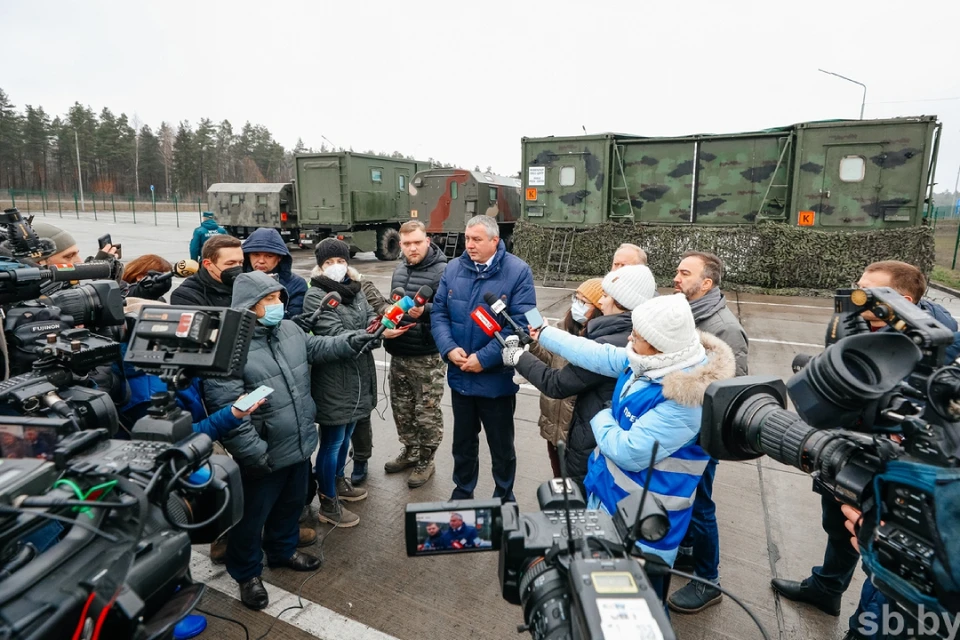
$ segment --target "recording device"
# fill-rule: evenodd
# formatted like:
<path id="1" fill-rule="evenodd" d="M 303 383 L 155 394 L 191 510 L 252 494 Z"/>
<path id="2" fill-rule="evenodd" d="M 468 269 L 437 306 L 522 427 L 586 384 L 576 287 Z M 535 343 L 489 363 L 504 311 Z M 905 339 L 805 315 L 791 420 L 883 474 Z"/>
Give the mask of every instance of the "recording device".
<path id="1" fill-rule="evenodd" d="M 262 385 L 255 390 L 239 399 L 232 406 L 241 412 L 249 411 L 255 404 L 264 399 L 274 392 L 274 389 L 264 385 Z"/>
<path id="2" fill-rule="evenodd" d="M 111 245 L 116 251 L 115 255 L 117 259 L 122 259 L 122 246 L 119 244 L 114 245 L 110 234 L 106 234 L 98 238 L 98 249 L 103 250 L 107 245 Z"/>
<path id="3" fill-rule="evenodd" d="M 2 239 L 2 246 L 9 249 L 11 257 L 37 260 L 45 258 L 56 253 L 56 248 L 52 240 L 38 237 L 31 225 L 32 217 L 25 221 L 17 208 L 5 209 L 0 217 L 0 239 Z"/>
<path id="4" fill-rule="evenodd" d="M 483 331 L 489 338 L 496 338 L 502 347 L 505 348 L 508 346 L 500 332 L 502 328 L 496 320 L 482 307 L 478 306 L 470 314 L 473 320 Z"/>
<path id="5" fill-rule="evenodd" d="M 146 416 L 135 423 L 131 433 L 136 437 L 149 440 L 176 441 L 193 432 L 191 415 L 176 405 L 176 391 L 187 387 L 194 377 L 228 377 L 241 375 L 257 320 L 253 311 L 211 307 L 144 306 L 131 333 L 124 361 L 150 373 L 158 375 L 167 385 L 167 391 L 154 394 Z"/>
<path id="6" fill-rule="evenodd" d="M 537 308 L 533 308 L 524 314 L 529 325 L 535 329 L 541 329 L 545 324 L 545 320 Z"/>
<path id="7" fill-rule="evenodd" d="M 3 466 L 7 471 L 0 480 L 0 634 L 8 638 L 169 638 L 175 624 L 189 613 L 202 597 L 205 585 L 192 582 L 189 569 L 191 545 L 209 543 L 240 520 L 243 510 L 239 469 L 229 456 L 212 455 L 212 443 L 206 435 L 196 433 L 177 443 L 108 440 L 104 429 L 71 434 L 57 443 L 53 453 L 45 458 L 4 459 Z M 40 549 L 25 540 L 51 526 L 62 526 L 65 530 L 58 543 Z M 22 419 L 24 431 L 43 429 L 29 419 Z"/>
<path id="8" fill-rule="evenodd" d="M 669 520 L 663 506 L 648 492 L 622 499 L 614 516 L 587 507 L 578 487 L 565 476 L 542 484 L 537 494 L 540 511 L 521 515 L 516 502 L 501 505 L 500 500 L 409 504 L 406 509 L 405 528 L 407 554 L 413 556 L 493 550 L 499 550 L 498 574 L 503 598 L 512 604 L 523 606 L 524 622 L 517 631 L 529 631 L 533 639 L 564 638 L 575 640 L 602 638 L 675 638 L 664 610 L 645 573 L 634 544 L 638 537 L 656 542 L 669 531 Z M 558 442 L 562 471 L 565 467 L 565 443 Z"/>
<path id="9" fill-rule="evenodd" d="M 518 325 L 509 314 L 505 301 L 501 298 L 496 297 L 491 291 L 484 294 L 484 301 L 490 306 L 492 311 L 497 314 L 507 322 L 524 345 L 531 344 L 533 341 L 522 327 Z"/>
<path id="10" fill-rule="evenodd" d="M 838 290 L 837 313 L 828 330 L 827 341 L 858 325 L 847 315 L 870 311 L 893 330 L 842 336 L 809 362 L 785 384 L 775 377 L 753 376 L 712 383 L 704 397 L 701 445 L 715 458 L 745 460 L 765 455 L 813 475 L 814 490 L 863 511 L 863 523 L 858 535 L 862 557 L 876 587 L 910 613 L 910 605 L 923 605 L 927 611 L 960 612 L 960 535 L 960 370 L 957 366 L 943 364 L 946 347 L 953 342 L 953 333 L 890 288 Z M 898 443 L 881 434 L 897 432 L 903 439 Z M 785 410 L 788 393 L 797 413 Z"/>

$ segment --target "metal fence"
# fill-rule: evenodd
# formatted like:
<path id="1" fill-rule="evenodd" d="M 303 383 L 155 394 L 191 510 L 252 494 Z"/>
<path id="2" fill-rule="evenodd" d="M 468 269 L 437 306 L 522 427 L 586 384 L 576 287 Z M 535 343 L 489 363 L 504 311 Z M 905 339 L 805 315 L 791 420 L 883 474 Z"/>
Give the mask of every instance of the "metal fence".
<path id="1" fill-rule="evenodd" d="M 133 222 L 137 223 L 139 213 L 141 223 L 150 223 L 151 213 L 153 225 L 158 225 L 158 216 L 165 217 L 174 214 L 178 228 L 181 214 L 185 215 L 188 224 L 194 224 L 193 210 L 199 215 L 205 209 L 205 202 L 201 196 L 184 198 L 175 195 L 169 199 L 155 198 L 145 200 L 137 196 L 100 193 L 85 193 L 82 201 L 78 192 L 37 191 L 9 189 L 4 192 L 0 191 L 0 209 L 17 206 L 24 215 L 58 216 L 62 218 L 66 215 L 79 219 L 82 213 L 92 212 L 95 220 L 112 218 L 113 222 L 117 222 L 117 213 L 127 218 L 132 214 Z"/>
<path id="2" fill-rule="evenodd" d="M 954 270 L 957 266 L 958 250 L 960 250 L 960 203 L 956 206 L 946 206 L 934 207 L 933 214 L 930 218 L 930 223 L 935 232 L 936 256 L 936 265 Z"/>

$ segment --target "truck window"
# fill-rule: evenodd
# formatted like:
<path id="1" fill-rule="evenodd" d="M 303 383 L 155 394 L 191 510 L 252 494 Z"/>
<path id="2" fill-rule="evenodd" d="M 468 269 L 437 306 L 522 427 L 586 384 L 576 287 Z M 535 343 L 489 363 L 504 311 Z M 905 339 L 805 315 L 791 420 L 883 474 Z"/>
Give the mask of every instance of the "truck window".
<path id="1" fill-rule="evenodd" d="M 406 187 L 406 176 L 402 174 L 398 174 L 398 189 L 399 191 L 403 191 Z"/>
<path id="2" fill-rule="evenodd" d="M 559 182 L 560 186 L 572 186 L 575 184 L 576 174 L 576 169 L 572 166 L 565 166 L 560 168 L 559 177 Z"/>
<path id="3" fill-rule="evenodd" d="M 267 196 L 265 195 L 257 195 L 257 204 L 263 206 L 267 205 Z"/>
<path id="4" fill-rule="evenodd" d="M 450 196 L 452 200 L 456 200 L 458 197 L 458 184 L 455 180 L 450 182 Z"/>
<path id="5" fill-rule="evenodd" d="M 374 168 L 371 171 L 371 181 L 375 183 L 382 183 L 382 169 Z"/>
<path id="6" fill-rule="evenodd" d="M 496 202 L 498 198 L 498 187 L 489 187 L 489 202 Z"/>
<path id="7" fill-rule="evenodd" d="M 865 175 L 865 160 L 862 156 L 850 155 L 842 158 L 839 167 L 839 177 L 842 182 L 859 182 L 863 180 Z"/>
<path id="8" fill-rule="evenodd" d="M 239 194 L 232 194 L 231 197 L 231 204 L 234 205 L 239 205 L 240 203 L 240 198 Z"/>

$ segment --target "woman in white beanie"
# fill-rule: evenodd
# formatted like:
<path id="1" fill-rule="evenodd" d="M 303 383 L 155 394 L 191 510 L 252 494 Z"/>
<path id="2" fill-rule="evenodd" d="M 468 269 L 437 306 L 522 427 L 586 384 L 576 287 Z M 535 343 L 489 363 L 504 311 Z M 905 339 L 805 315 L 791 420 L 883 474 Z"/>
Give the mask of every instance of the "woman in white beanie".
<path id="1" fill-rule="evenodd" d="M 618 502 L 631 493 L 643 490 L 655 441 L 659 443 L 648 492 L 659 498 L 666 508 L 672 528 L 659 542 L 637 542 L 642 551 L 657 555 L 672 566 L 689 523 L 697 485 L 710 457 L 698 445 L 704 391 L 711 382 L 734 377 L 735 365 L 731 348 L 714 336 L 696 331 L 690 306 L 682 294 L 656 297 L 637 306 L 632 313 L 633 332 L 626 348 L 589 341 L 548 326 L 537 337 L 543 347 L 567 359 L 570 363 L 602 375 L 618 378 L 611 407 L 598 412 L 590 422 L 598 445 L 590 460 L 584 483 L 590 495 L 590 506 L 614 513 Z M 506 365 L 513 366 L 522 351 L 508 348 L 503 353 Z M 666 596 L 662 579 L 653 578 L 653 585 L 663 600 Z"/>

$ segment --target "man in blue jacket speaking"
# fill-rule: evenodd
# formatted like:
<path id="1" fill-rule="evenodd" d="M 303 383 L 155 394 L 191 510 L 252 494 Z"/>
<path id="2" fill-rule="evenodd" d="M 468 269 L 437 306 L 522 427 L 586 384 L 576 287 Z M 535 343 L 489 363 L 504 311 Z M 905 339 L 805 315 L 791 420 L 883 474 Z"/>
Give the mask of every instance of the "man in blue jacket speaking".
<path id="1" fill-rule="evenodd" d="M 496 486 L 493 496 L 506 502 L 515 500 L 513 490 L 516 468 L 514 412 L 518 387 L 513 381 L 513 369 L 503 367 L 500 343 L 490 338 L 471 319 L 471 313 L 480 305 L 493 315 L 483 302 L 484 295 L 489 292 L 505 301 L 508 313 L 523 327 L 527 324 L 521 315 L 537 305 L 532 271 L 526 263 L 506 251 L 495 218 L 481 215 L 468 220 L 465 233 L 466 251 L 447 265 L 435 294 L 432 315 L 432 334 L 441 355 L 449 362 L 447 378 L 451 391 L 454 417 L 453 440 L 454 478 L 455 488 L 450 499 L 473 499 L 479 473 L 479 433 L 483 427 L 491 454 L 493 478 Z M 500 334 L 504 337 L 512 333 L 506 325 Z"/>

